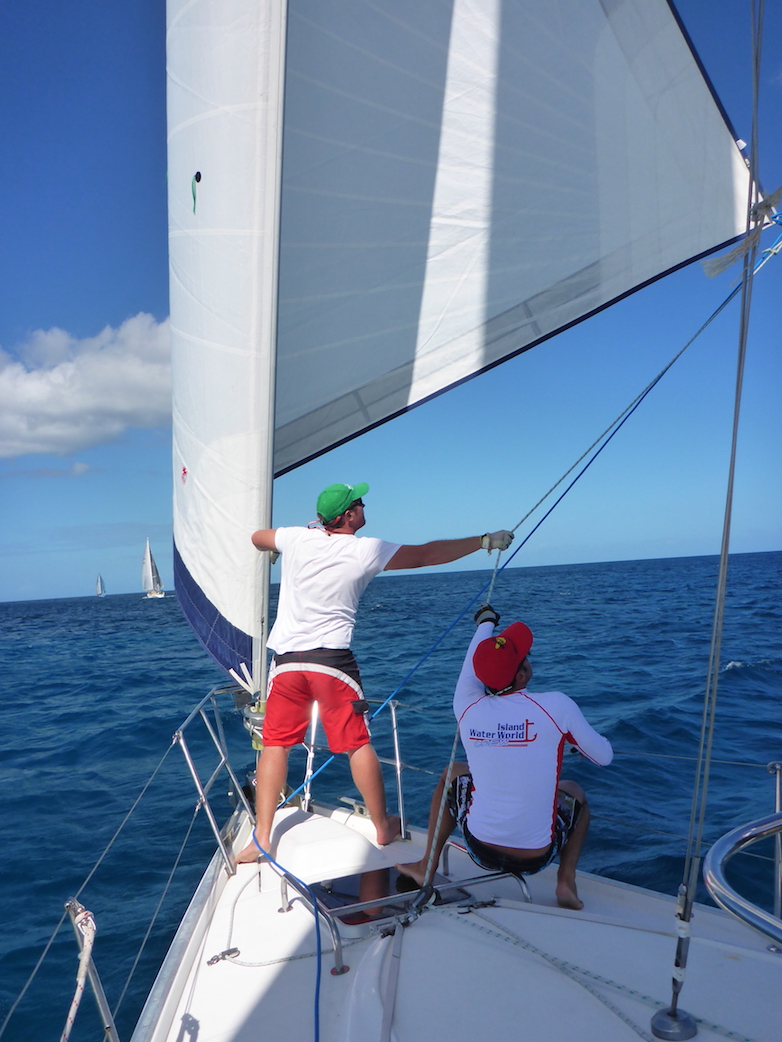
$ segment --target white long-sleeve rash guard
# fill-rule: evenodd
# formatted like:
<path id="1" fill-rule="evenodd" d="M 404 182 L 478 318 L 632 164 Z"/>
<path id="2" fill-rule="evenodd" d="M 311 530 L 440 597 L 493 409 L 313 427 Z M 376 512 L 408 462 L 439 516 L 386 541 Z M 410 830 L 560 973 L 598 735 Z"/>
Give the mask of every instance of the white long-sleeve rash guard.
<path id="1" fill-rule="evenodd" d="M 472 775 L 474 792 L 467 820 L 470 833 L 478 840 L 499 845 L 533 849 L 548 845 L 552 841 L 556 807 L 556 793 L 566 744 L 571 744 L 595 763 L 607 766 L 614 756 L 610 742 L 591 727 L 574 701 L 562 692 L 531 693 L 524 690 L 501 696 L 488 695 L 473 671 L 472 659 L 475 648 L 480 641 L 493 635 L 493 625 L 487 621 L 478 627 L 468 649 L 454 695 L 453 706 Z"/>

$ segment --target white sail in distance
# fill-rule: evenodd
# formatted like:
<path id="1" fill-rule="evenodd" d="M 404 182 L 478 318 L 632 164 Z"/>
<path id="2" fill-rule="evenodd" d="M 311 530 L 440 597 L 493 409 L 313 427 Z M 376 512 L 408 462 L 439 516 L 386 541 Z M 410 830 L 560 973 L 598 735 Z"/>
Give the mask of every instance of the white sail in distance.
<path id="1" fill-rule="evenodd" d="M 270 524 L 271 478 L 545 339 L 664 274 L 731 241 L 742 231 L 749 179 L 744 159 L 666 0 L 345 0 L 188 0 L 168 0 L 169 192 L 174 401 L 175 562 L 179 598 L 206 647 L 226 667 L 257 666 L 264 614 L 262 562 L 248 539 L 253 530 Z"/>
<path id="2" fill-rule="evenodd" d="M 164 597 L 163 587 L 157 566 L 151 551 L 149 539 L 147 539 L 142 559 L 141 580 L 142 588 L 146 593 L 147 597 Z"/>

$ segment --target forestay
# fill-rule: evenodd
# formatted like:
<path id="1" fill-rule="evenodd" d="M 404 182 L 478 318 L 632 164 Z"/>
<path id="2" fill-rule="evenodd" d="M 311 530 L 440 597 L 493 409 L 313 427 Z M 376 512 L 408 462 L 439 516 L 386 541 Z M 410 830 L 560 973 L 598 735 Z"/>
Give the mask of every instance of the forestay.
<path id="1" fill-rule="evenodd" d="M 260 656 L 262 560 L 248 541 L 253 529 L 270 523 L 271 440 L 274 426 L 274 469 L 278 474 L 541 341 L 655 278 L 732 240 L 743 229 L 748 179 L 746 164 L 667 2 L 660 0 L 292 0 L 279 0 L 169 0 L 169 188 L 174 401 L 175 542 L 178 593 L 203 642 L 223 665 L 236 667 Z M 284 50 L 284 131 L 279 121 Z"/>

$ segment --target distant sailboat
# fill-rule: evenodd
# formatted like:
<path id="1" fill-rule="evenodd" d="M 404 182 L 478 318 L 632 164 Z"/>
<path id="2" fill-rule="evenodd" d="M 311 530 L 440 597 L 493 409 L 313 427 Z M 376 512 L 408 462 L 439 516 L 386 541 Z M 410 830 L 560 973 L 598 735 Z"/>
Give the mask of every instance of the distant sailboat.
<path id="1" fill-rule="evenodd" d="M 106 590 L 104 581 L 100 573 L 97 575 L 96 586 L 96 596 L 103 599 L 106 595 Z"/>
<path id="2" fill-rule="evenodd" d="M 156 564 L 151 552 L 149 540 L 147 539 L 142 562 L 142 587 L 146 592 L 146 598 L 162 598 L 165 596 L 162 584 Z"/>

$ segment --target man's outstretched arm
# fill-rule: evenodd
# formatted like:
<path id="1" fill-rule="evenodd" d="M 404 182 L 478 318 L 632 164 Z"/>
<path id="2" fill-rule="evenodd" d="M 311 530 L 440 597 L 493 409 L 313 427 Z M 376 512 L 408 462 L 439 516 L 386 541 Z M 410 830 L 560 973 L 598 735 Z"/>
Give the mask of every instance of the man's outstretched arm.
<path id="1" fill-rule="evenodd" d="M 268 530 L 259 530 L 253 533 L 251 539 L 254 546 L 259 550 L 277 551 L 275 539 L 276 533 L 276 529 L 270 529 Z"/>
<path id="2" fill-rule="evenodd" d="M 438 540 L 418 545 L 404 545 L 399 548 L 386 566 L 385 570 L 393 570 L 408 569 L 445 564 L 457 560 L 482 548 L 489 550 L 497 549 L 506 550 L 513 539 L 513 533 L 505 530 L 478 536 L 472 536 L 459 539 Z"/>

